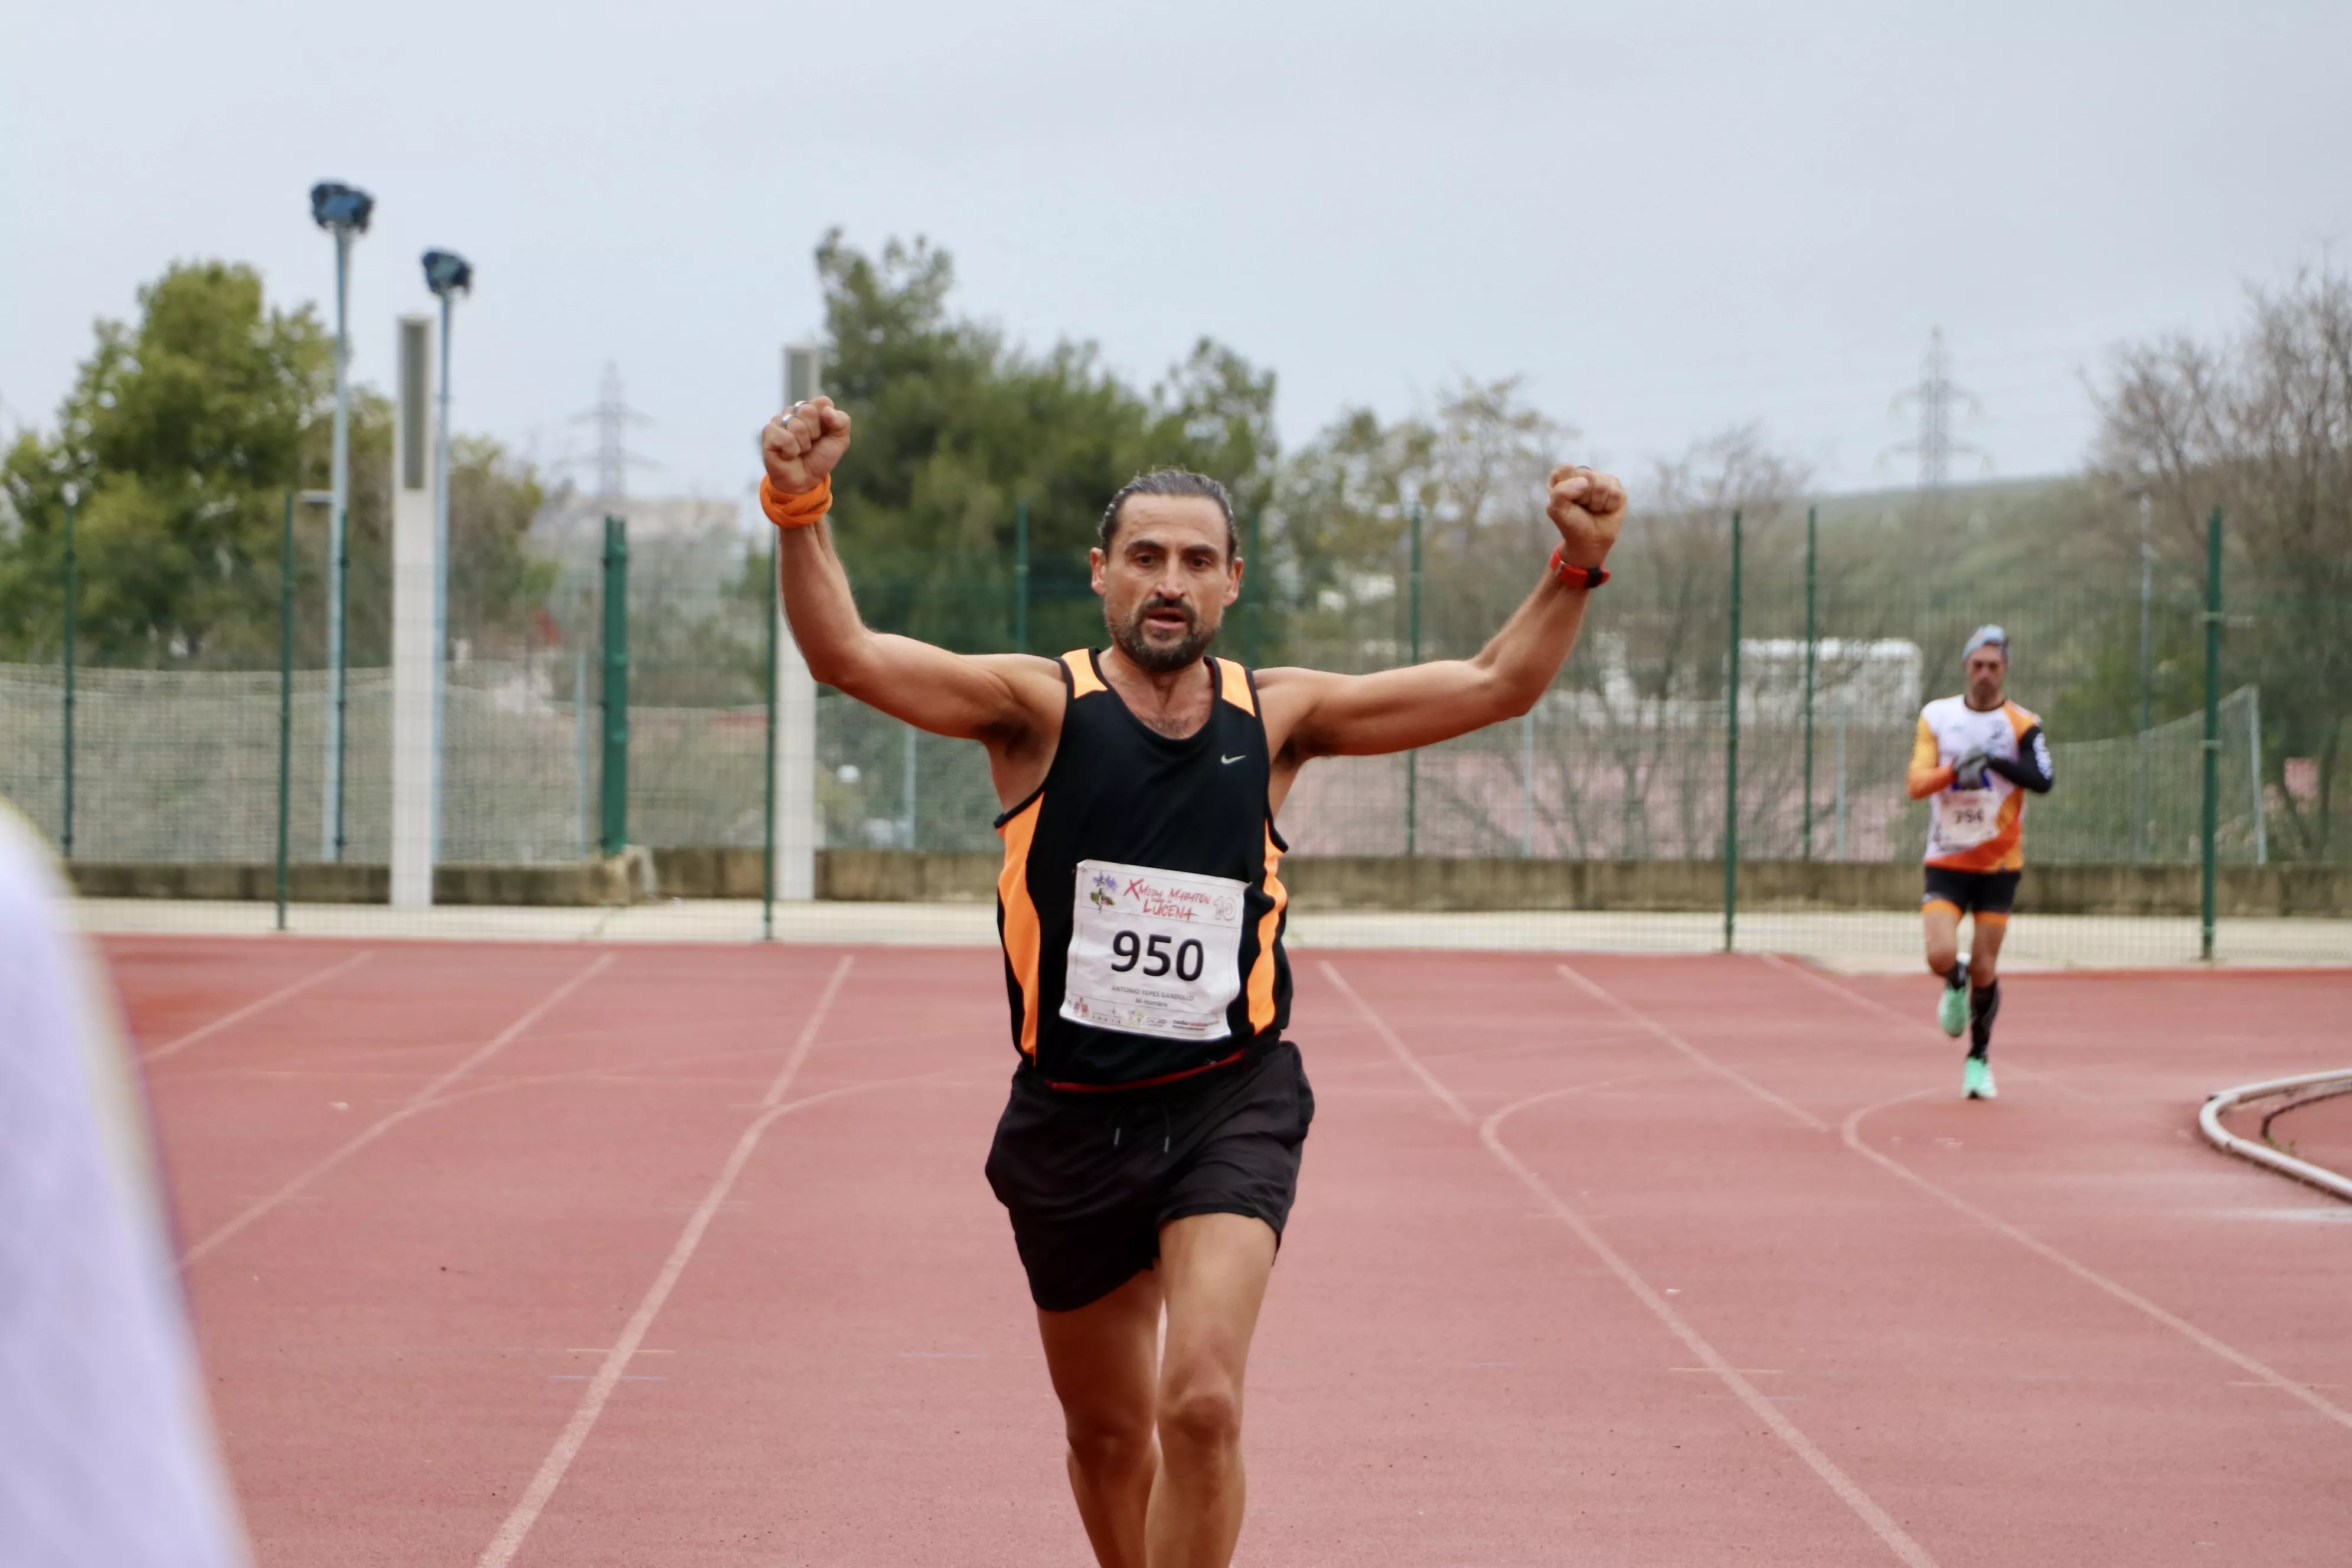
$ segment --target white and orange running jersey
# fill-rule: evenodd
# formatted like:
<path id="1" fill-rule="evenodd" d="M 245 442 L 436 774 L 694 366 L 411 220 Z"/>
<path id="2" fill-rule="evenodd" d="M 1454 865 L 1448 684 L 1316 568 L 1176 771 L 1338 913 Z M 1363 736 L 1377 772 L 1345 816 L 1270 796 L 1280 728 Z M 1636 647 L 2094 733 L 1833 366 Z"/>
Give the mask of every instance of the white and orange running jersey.
<path id="1" fill-rule="evenodd" d="M 1925 859 L 1927 865 L 1970 871 L 2001 871 L 2021 868 L 2022 788 L 2003 773 L 1987 769 L 1981 788 L 1963 789 L 1951 780 L 1948 770 L 1960 759 L 1977 751 L 2046 781 L 2052 772 L 2048 745 L 2038 716 L 2011 700 L 1990 711 L 1977 711 L 1959 695 L 1930 702 L 1921 710 L 1909 772 L 1915 794 L 1940 773 L 1943 783 L 1930 794 L 1931 814 Z"/>

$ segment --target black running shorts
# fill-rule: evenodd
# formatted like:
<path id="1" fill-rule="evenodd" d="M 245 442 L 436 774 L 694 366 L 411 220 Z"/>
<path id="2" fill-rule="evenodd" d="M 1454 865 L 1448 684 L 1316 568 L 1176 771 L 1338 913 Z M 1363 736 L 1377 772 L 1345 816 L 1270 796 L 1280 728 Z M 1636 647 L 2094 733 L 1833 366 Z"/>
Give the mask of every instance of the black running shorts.
<path id="1" fill-rule="evenodd" d="M 992 1188 L 1006 1207 L 1034 1302 L 1045 1310 L 1071 1310 L 1097 1300 L 1157 1262 L 1160 1226 L 1191 1215 L 1231 1213 L 1258 1217 L 1281 1236 L 1295 1195 L 1303 1144 L 1313 1116 L 1313 1099 L 1297 1047 L 1286 1041 L 1252 1053 L 1238 1064 L 1158 1088 L 1086 1093 L 1047 1089 L 1027 1072 L 1017 1072 L 985 1166 Z"/>
<path id="2" fill-rule="evenodd" d="M 2021 873 L 2017 870 L 1981 872 L 1931 866 L 1925 867 L 1925 889 L 1922 905 L 1941 902 L 1954 906 L 1960 913 L 1994 916 L 2005 919 L 2010 915 Z"/>

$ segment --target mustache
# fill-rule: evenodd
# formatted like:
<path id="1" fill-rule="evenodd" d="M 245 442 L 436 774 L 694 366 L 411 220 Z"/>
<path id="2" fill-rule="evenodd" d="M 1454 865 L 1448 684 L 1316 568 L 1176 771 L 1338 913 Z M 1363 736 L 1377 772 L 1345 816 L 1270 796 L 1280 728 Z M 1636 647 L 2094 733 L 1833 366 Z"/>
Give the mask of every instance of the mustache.
<path id="1" fill-rule="evenodd" d="M 1139 606 L 1136 615 L 1138 621 L 1157 611 L 1171 610 L 1181 614 L 1189 624 L 1197 622 L 1197 612 L 1190 603 L 1185 600 L 1155 595 Z"/>

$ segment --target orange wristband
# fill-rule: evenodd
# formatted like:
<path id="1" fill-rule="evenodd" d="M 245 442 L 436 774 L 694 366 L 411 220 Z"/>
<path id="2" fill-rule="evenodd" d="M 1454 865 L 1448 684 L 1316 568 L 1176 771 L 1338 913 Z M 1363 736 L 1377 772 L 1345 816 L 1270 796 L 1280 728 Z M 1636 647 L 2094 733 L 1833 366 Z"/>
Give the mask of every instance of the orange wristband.
<path id="1" fill-rule="evenodd" d="M 1608 582 L 1612 574 L 1604 567 L 1582 567 L 1570 564 L 1564 561 L 1564 546 L 1556 546 L 1548 563 L 1548 571 L 1569 587 L 1586 589 L 1595 588 Z"/>
<path id="2" fill-rule="evenodd" d="M 787 530 L 811 526 L 824 517 L 830 510 L 832 499 L 829 476 L 821 479 L 816 486 L 806 492 L 793 494 L 776 491 L 764 475 L 760 485 L 760 498 L 762 510 L 771 521 L 780 528 Z"/>

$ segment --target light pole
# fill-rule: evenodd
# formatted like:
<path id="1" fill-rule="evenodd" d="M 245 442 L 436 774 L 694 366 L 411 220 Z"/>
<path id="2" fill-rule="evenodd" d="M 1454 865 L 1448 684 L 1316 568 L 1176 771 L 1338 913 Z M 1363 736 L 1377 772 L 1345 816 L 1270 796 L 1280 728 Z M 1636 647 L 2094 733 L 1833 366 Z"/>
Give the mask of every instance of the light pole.
<path id="1" fill-rule="evenodd" d="M 469 263 L 457 253 L 436 249 L 424 253 L 423 263 L 426 284 L 440 301 L 440 338 L 434 485 L 436 574 L 436 584 L 432 743 L 435 757 L 442 756 L 443 734 L 442 712 L 448 645 L 448 588 L 450 563 L 449 488 L 449 447 L 450 331 L 455 296 L 470 291 L 473 273 Z M 438 864 L 441 842 L 445 841 L 440 807 L 441 770 L 436 768 L 434 787 L 435 862 Z"/>
<path id="2" fill-rule="evenodd" d="M 343 844 L 342 780 L 346 705 L 344 614 L 346 597 L 349 483 L 348 330 L 347 321 L 349 254 L 353 237 L 367 232 L 374 199 L 366 192 L 332 181 L 313 185 L 310 194 L 313 220 L 334 237 L 336 254 L 335 409 L 332 427 L 328 598 L 328 658 L 331 689 L 321 820 L 323 858 L 331 863 L 341 861 Z"/>

